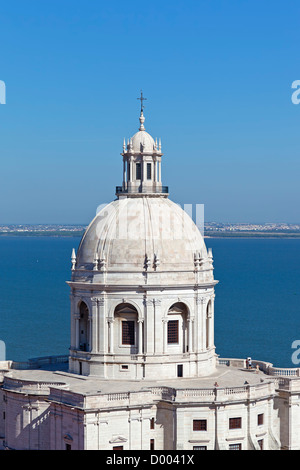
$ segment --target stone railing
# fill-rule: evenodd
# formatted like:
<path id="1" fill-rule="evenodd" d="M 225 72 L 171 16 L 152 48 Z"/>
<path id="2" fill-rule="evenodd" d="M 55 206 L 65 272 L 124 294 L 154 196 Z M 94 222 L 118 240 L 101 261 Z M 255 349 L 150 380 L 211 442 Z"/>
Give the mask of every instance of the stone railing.
<path id="1" fill-rule="evenodd" d="M 152 387 L 147 389 L 151 391 L 152 395 L 156 395 L 159 399 L 171 401 L 190 402 L 194 399 L 196 401 L 206 402 L 219 401 L 223 401 L 239 399 L 253 399 L 268 395 L 272 392 L 271 388 L 274 388 L 273 381 L 260 383 L 252 385 L 246 384 L 248 385 L 233 387 L 222 387 L 200 388 L 194 388 L 174 389 L 170 387 Z"/>
<path id="2" fill-rule="evenodd" d="M 221 365 L 225 365 L 229 367 L 240 367 L 245 368 L 246 366 L 246 359 L 230 358 L 218 358 L 218 364 Z"/>
<path id="3" fill-rule="evenodd" d="M 14 361 L 11 362 L 11 369 L 22 370 L 27 370 L 38 369 L 46 366 L 50 366 L 62 364 L 67 364 L 69 360 L 69 356 L 67 355 L 59 355 L 57 356 L 50 356 L 34 358 L 30 359 L 27 361 L 22 362 Z"/>
<path id="4" fill-rule="evenodd" d="M 128 400 L 130 398 L 130 394 L 129 392 L 125 392 L 123 393 L 111 393 L 107 395 L 107 400 L 110 401 Z"/>
<path id="5" fill-rule="evenodd" d="M 146 189 L 146 193 L 167 194 L 169 193 L 169 187 L 167 186 L 162 186 L 162 185 L 158 183 L 158 186 L 154 185 L 150 185 L 149 188 Z M 142 193 L 144 192 L 140 191 L 140 187 L 128 189 L 121 186 L 116 186 L 116 195 L 123 194 L 144 194 Z"/>
<path id="6" fill-rule="evenodd" d="M 48 395 L 51 387 L 65 388 L 68 385 L 64 382 L 56 382 L 38 381 L 17 379 L 5 376 L 3 384 L 3 389 L 6 390 L 25 393 L 27 394 L 40 395 Z"/>
<path id="7" fill-rule="evenodd" d="M 268 374 L 274 376 L 294 377 L 299 377 L 300 375 L 300 369 L 298 368 L 278 368 L 271 366 L 268 370 Z"/>
<path id="8" fill-rule="evenodd" d="M 272 363 L 256 360 L 252 360 L 252 365 L 254 368 L 258 365 L 259 369 L 268 375 L 272 376 L 295 377 L 300 377 L 300 368 L 284 368 L 274 367 Z M 218 358 L 219 365 L 224 365 L 232 367 L 239 367 L 246 368 L 246 359 L 226 358 Z"/>

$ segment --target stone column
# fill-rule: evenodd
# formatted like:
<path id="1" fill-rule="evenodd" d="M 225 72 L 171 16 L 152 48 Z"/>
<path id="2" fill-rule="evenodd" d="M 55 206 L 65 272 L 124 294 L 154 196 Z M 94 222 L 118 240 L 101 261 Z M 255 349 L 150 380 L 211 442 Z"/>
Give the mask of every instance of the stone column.
<path id="1" fill-rule="evenodd" d="M 154 352 L 160 354 L 162 353 L 163 349 L 163 331 L 161 315 L 161 300 L 159 299 L 153 299 L 154 307 Z"/>
<path id="2" fill-rule="evenodd" d="M 99 298 L 95 297 L 91 299 L 92 301 L 92 348 L 92 352 L 98 352 L 99 350 Z"/>
<path id="3" fill-rule="evenodd" d="M 131 157 L 128 161 L 128 173 L 127 178 L 128 182 L 132 182 L 132 176 L 133 178 L 132 169 L 132 159 Z"/>
<path id="4" fill-rule="evenodd" d="M 75 349 L 76 340 L 76 336 L 75 325 L 76 324 L 75 317 L 75 297 L 73 293 L 71 293 L 70 296 L 70 310 L 71 316 L 70 323 L 71 327 L 70 336 L 71 349 Z"/>
<path id="5" fill-rule="evenodd" d="M 193 352 L 193 337 L 192 333 L 193 331 L 193 320 L 192 318 L 188 318 L 187 320 L 188 324 L 188 352 L 191 353 Z"/>
<path id="6" fill-rule="evenodd" d="M 132 190 L 133 182 L 133 160 L 131 155 L 129 158 L 128 164 L 129 166 L 129 176 L 128 181 L 127 188 L 129 191 Z"/>
<path id="7" fill-rule="evenodd" d="M 200 352 L 204 350 L 205 349 L 206 341 L 206 314 L 205 310 L 206 304 L 206 298 L 203 296 L 197 296 L 196 299 L 196 309 L 197 321 L 197 325 L 196 332 L 197 330 L 196 339 L 196 352 Z"/>
<path id="8" fill-rule="evenodd" d="M 109 330 L 109 352 L 110 354 L 114 354 L 114 349 L 113 332 L 113 326 L 114 320 L 113 318 L 109 318 L 108 320 Z"/>
<path id="9" fill-rule="evenodd" d="M 107 352 L 107 331 L 106 310 L 106 305 L 107 301 L 105 297 L 103 296 L 102 296 L 98 298 L 98 336 L 99 334 L 98 347 L 99 353 L 104 354 Z"/>
<path id="10" fill-rule="evenodd" d="M 166 354 L 167 352 L 167 345 L 168 327 L 168 320 L 167 318 L 163 318 L 162 320 L 163 324 L 163 354 Z"/>
<path id="11" fill-rule="evenodd" d="M 79 350 L 79 325 L 80 315 L 79 313 L 75 313 L 74 315 L 75 323 L 75 349 L 78 350 Z"/>
<path id="12" fill-rule="evenodd" d="M 153 354 L 154 352 L 154 309 L 153 300 L 149 300 L 145 299 L 144 302 L 146 312 L 145 317 L 145 322 L 146 320 L 145 327 L 146 331 L 145 332 L 145 352 L 148 354 Z"/>
<path id="13" fill-rule="evenodd" d="M 202 304 L 202 320 L 203 324 L 202 337 L 203 350 L 206 350 L 208 346 L 209 338 L 209 323 L 207 317 L 207 308 L 209 300 L 209 298 L 204 298 L 204 300 Z"/>
<path id="14" fill-rule="evenodd" d="M 142 183 L 146 183 L 147 181 L 147 175 L 146 162 L 144 157 L 143 156 L 142 163 Z"/>
<path id="15" fill-rule="evenodd" d="M 143 324 L 144 320 L 143 319 L 139 319 L 138 322 L 138 353 L 139 355 L 143 354 Z"/>
<path id="16" fill-rule="evenodd" d="M 212 347 L 214 346 L 214 325 L 213 327 L 214 319 L 214 309 L 215 293 L 211 298 L 211 306 L 209 320 L 209 346 Z"/>
<path id="17" fill-rule="evenodd" d="M 211 315 L 209 311 L 207 309 L 206 314 L 206 346 L 205 344 L 207 350 L 208 349 L 210 348 L 210 315 Z"/>
<path id="18" fill-rule="evenodd" d="M 94 345 L 93 336 L 93 312 L 88 315 L 88 351 L 93 352 Z"/>
<path id="19" fill-rule="evenodd" d="M 131 156 L 129 161 L 130 169 L 130 181 L 132 184 L 133 178 L 133 161 Z"/>
<path id="20" fill-rule="evenodd" d="M 161 183 L 161 159 L 160 158 L 158 163 L 159 165 L 159 183 Z"/>

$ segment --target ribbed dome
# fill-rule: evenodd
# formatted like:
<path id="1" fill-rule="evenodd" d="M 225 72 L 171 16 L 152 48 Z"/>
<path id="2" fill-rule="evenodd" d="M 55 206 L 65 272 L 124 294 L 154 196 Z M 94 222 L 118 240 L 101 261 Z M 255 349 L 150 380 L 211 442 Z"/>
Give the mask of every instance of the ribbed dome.
<path id="1" fill-rule="evenodd" d="M 143 152 L 146 153 L 150 153 L 152 154 L 155 148 L 155 142 L 151 135 L 145 131 L 138 131 L 132 138 L 132 148 L 135 153 L 139 153 Z"/>
<path id="2" fill-rule="evenodd" d="M 194 253 L 201 253 L 202 258 L 208 256 L 202 235 L 188 214 L 178 205 L 166 198 L 158 197 L 139 197 L 119 199 L 114 201 L 103 208 L 96 216 L 87 229 L 82 239 L 78 250 L 76 268 L 91 269 L 96 255 L 101 260 L 105 260 L 107 270 L 129 271 L 134 270 L 143 271 L 146 263 L 149 270 L 154 270 L 158 265 L 160 270 L 168 271 L 181 270 L 194 271 Z"/>

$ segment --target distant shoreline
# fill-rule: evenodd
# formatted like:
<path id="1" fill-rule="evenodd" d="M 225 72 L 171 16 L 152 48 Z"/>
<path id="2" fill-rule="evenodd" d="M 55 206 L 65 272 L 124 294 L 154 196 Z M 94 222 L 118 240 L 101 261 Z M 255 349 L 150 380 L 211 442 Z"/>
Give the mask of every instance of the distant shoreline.
<path id="1" fill-rule="evenodd" d="M 30 231 L 26 232 L 0 232 L 0 237 L 12 236 L 15 237 L 41 237 L 45 236 L 58 237 L 81 237 L 84 233 L 84 231 L 80 232 L 64 232 L 42 231 L 40 232 L 36 231 L 28 232 Z"/>
<path id="2" fill-rule="evenodd" d="M 229 238 L 233 239 L 238 238 L 254 238 L 261 239 L 259 238 L 276 239 L 283 238 L 288 239 L 286 238 L 293 239 L 300 239 L 300 232 L 292 233 L 287 233 L 289 232 L 283 233 L 270 232 L 262 233 L 245 232 L 241 233 L 235 232 L 236 233 L 228 232 L 224 232 L 222 233 L 206 234 L 205 233 L 204 238 L 213 238 L 211 239 L 220 238 Z"/>
<path id="3" fill-rule="evenodd" d="M 278 233 L 274 232 L 259 232 L 261 233 L 245 232 L 240 233 L 238 232 L 215 232 L 203 235 L 205 239 L 241 239 L 245 238 L 258 239 L 278 239 L 282 238 L 287 239 L 300 239 L 300 232 L 288 233 L 290 232 L 282 232 Z M 86 230 L 80 231 L 29 231 L 23 232 L 17 231 L 13 232 L 0 232 L 0 237 L 47 237 L 47 236 L 59 238 L 82 237 L 85 231 Z"/>

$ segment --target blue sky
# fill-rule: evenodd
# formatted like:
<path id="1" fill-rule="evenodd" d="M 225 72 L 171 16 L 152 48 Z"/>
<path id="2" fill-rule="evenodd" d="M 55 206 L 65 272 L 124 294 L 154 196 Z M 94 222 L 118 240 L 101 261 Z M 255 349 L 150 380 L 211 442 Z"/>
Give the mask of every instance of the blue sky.
<path id="1" fill-rule="evenodd" d="M 12 0 L 1 4 L 0 19 L 0 40 L 1 46 L 0 79 L 6 83 L 6 105 L 0 105 L 0 156 L 1 160 L 0 223 L 87 223 L 94 217 L 97 206 L 113 199 L 115 186 L 122 183 L 122 141 L 136 132 L 138 127 L 139 103 L 137 99 L 142 88 L 147 99 L 145 111 L 145 128 L 155 137 L 161 137 L 164 155 L 163 166 L 163 183 L 169 186 L 171 199 L 181 204 L 205 204 L 206 221 L 253 222 L 300 222 L 300 162 L 300 106 L 291 103 L 292 81 L 300 79 L 299 54 L 299 1 L 243 0 L 128 1 L 70 0 Z"/>

